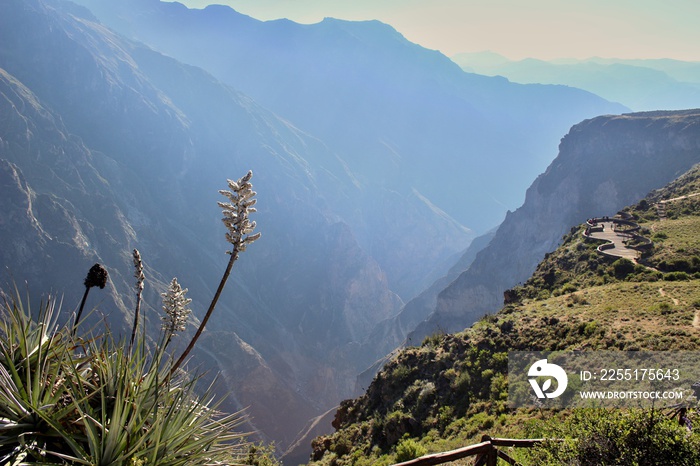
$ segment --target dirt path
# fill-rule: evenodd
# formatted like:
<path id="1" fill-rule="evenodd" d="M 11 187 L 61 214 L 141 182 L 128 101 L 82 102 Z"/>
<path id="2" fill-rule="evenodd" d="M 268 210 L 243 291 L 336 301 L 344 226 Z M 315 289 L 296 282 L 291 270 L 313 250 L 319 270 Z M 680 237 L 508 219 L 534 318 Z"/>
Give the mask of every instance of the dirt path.
<path id="1" fill-rule="evenodd" d="M 661 201 L 662 202 L 670 202 L 685 199 L 695 197 L 700 195 L 700 193 L 695 193 L 693 194 L 687 195 Z"/>
<path id="2" fill-rule="evenodd" d="M 700 195 L 700 193 L 696 193 L 692 194 L 669 199 L 660 201 L 656 205 L 657 213 L 661 221 L 666 220 L 666 203 L 695 197 Z"/>
<path id="3" fill-rule="evenodd" d="M 663 288 L 659 288 L 658 290 L 659 294 L 663 297 L 666 297 L 667 295 L 667 294 Z M 678 299 L 671 297 L 671 298 L 673 302 L 676 306 L 680 305 L 680 301 Z M 698 317 L 696 314 L 696 319 L 698 319 Z"/>

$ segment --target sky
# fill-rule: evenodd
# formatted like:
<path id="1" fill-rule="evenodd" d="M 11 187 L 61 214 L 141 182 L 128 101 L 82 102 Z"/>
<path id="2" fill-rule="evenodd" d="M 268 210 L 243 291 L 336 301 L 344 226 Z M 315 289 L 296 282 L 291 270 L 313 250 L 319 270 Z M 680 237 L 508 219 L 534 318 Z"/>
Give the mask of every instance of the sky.
<path id="1" fill-rule="evenodd" d="M 226 4 L 240 12 L 261 20 L 285 18 L 308 25 L 329 17 L 351 20 L 377 19 L 391 25 L 408 39 L 427 48 L 439 50 L 449 56 L 464 52 L 493 51 L 514 60 L 530 57 L 541 59 L 602 57 L 609 58 L 667 58 L 700 61 L 700 28 L 696 25 L 700 14 L 700 0 L 396 0 L 177 0 L 192 8 L 202 8 L 211 3 Z"/>

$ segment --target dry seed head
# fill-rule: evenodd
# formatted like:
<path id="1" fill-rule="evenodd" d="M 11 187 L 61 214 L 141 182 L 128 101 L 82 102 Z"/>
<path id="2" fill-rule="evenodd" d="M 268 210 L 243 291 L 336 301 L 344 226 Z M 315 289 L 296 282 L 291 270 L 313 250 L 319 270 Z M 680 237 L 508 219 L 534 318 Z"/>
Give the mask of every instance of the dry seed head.
<path id="1" fill-rule="evenodd" d="M 230 190 L 220 190 L 219 193 L 226 197 L 230 202 L 218 202 L 219 207 L 222 208 L 223 214 L 222 221 L 228 230 L 226 234 L 226 240 L 234 246 L 234 250 L 241 252 L 245 250 L 247 245 L 252 243 L 260 237 L 260 233 L 253 233 L 256 226 L 255 222 L 249 220 L 249 215 L 257 210 L 253 207 L 258 201 L 253 197 L 257 194 L 253 190 L 250 181 L 252 177 L 252 171 L 249 171 L 245 176 L 236 181 L 231 180 L 227 180 L 228 186 Z"/>
<path id="2" fill-rule="evenodd" d="M 134 248 L 133 253 L 133 261 L 135 269 L 134 276 L 137 280 L 137 285 L 136 283 L 137 290 L 142 291 L 144 288 L 145 277 L 144 273 L 144 269 L 140 254 L 138 250 Z"/>
<path id="3" fill-rule="evenodd" d="M 187 319 L 191 311 L 188 307 L 192 300 L 186 297 L 187 289 L 183 289 L 177 281 L 177 278 L 173 278 L 166 292 L 161 294 L 163 301 L 163 310 L 165 314 L 162 318 L 163 322 L 162 327 L 169 337 L 178 332 L 184 331 L 186 326 Z"/>
<path id="4" fill-rule="evenodd" d="M 89 288 L 97 286 L 102 290 L 106 285 L 108 277 L 108 272 L 101 264 L 97 263 L 92 266 L 87 275 L 84 281 L 84 285 Z"/>

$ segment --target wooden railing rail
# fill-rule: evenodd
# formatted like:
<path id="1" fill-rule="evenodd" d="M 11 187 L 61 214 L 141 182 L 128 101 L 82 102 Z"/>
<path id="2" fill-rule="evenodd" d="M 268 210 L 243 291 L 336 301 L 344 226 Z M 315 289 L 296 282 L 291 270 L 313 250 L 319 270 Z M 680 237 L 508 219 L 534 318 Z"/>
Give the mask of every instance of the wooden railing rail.
<path id="1" fill-rule="evenodd" d="M 488 436 L 484 436 L 481 443 L 476 444 L 450 451 L 427 455 L 411 460 L 396 464 L 393 466 L 429 466 L 443 464 L 472 456 L 476 456 L 475 466 L 495 466 L 499 457 L 513 466 L 520 464 L 519 463 L 497 447 L 530 448 L 546 440 L 544 439 L 516 439 L 492 438 Z"/>

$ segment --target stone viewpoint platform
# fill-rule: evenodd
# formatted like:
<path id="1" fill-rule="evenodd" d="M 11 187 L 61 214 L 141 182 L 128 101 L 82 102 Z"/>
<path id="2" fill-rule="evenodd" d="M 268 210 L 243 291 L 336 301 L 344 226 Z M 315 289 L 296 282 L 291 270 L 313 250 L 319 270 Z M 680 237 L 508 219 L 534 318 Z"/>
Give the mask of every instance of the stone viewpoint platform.
<path id="1" fill-rule="evenodd" d="M 636 233 L 640 230 L 640 226 L 628 218 L 622 218 L 622 216 L 589 219 L 586 223 L 587 227 L 583 234 L 587 240 L 597 240 L 606 242 L 596 249 L 599 253 L 611 256 L 624 258 L 636 263 L 641 256 L 642 250 L 649 248 L 653 245 L 651 240 Z"/>

